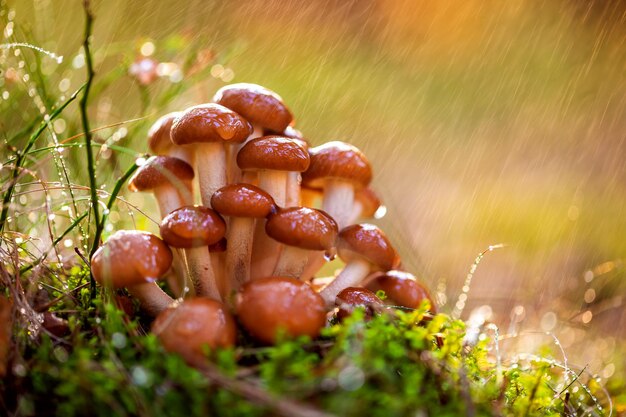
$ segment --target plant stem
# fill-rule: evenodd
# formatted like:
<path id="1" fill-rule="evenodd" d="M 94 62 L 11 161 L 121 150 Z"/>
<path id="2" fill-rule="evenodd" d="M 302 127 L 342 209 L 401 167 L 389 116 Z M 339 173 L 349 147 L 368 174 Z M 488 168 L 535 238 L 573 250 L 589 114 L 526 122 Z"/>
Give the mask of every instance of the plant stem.
<path id="1" fill-rule="evenodd" d="M 89 258 L 94 253 L 98 246 L 101 233 L 102 232 L 99 211 L 94 159 L 92 147 L 92 136 L 89 125 L 87 110 L 89 94 L 94 76 L 92 57 L 90 47 L 90 39 L 92 32 L 93 20 L 93 16 L 91 12 L 89 0 L 83 0 L 83 7 L 85 14 L 85 27 L 83 43 L 87 73 L 87 78 L 84 91 L 80 101 L 80 106 L 81 118 L 85 140 L 87 159 L 87 165 L 89 178 L 91 207 L 93 212 L 95 227 L 94 236 Z"/>
<path id="2" fill-rule="evenodd" d="M 109 197 L 107 204 L 107 211 L 110 211 L 123 185 L 133 174 L 137 170 L 139 166 L 137 164 L 133 163 L 125 173 L 117 180 L 113 189 Z M 108 212 L 103 213 L 100 225 L 100 229 L 103 230 L 105 226 L 105 222 L 108 215 Z"/>

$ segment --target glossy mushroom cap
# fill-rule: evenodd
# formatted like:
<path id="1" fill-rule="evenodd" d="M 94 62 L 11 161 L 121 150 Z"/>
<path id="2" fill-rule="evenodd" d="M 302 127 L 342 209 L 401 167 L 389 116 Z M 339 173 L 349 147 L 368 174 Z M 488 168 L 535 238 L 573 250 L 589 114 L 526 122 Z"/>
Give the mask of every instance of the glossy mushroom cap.
<path id="1" fill-rule="evenodd" d="M 338 179 L 352 182 L 357 189 L 365 187 L 371 182 L 372 176 L 372 170 L 369 162 L 363 153 L 357 148 L 349 144 L 338 141 L 334 141 L 309 149 L 310 159 L 310 165 L 307 171 L 302 174 L 303 185 L 313 188 L 322 188 L 324 179 Z"/>
<path id="2" fill-rule="evenodd" d="M 296 140 L 296 142 L 303 146 L 306 150 L 311 146 L 307 139 L 304 138 L 302 132 L 296 129 L 292 126 L 287 126 L 284 131 L 280 132 L 273 131 L 268 129 L 263 129 L 263 136 L 274 136 L 276 135 L 285 137 Z"/>
<path id="3" fill-rule="evenodd" d="M 165 185 L 171 185 L 177 188 L 179 182 L 187 183 L 193 179 L 194 175 L 193 168 L 181 159 L 165 156 L 152 156 L 136 171 L 129 181 L 129 189 L 134 192 L 150 190 Z"/>
<path id="4" fill-rule="evenodd" d="M 253 185 L 242 183 L 225 186 L 215 192 L 211 199 L 211 206 L 223 216 L 262 218 L 266 217 L 269 213 L 275 209 L 275 204 L 273 198 L 263 190 Z"/>
<path id="5" fill-rule="evenodd" d="M 373 190 L 369 187 L 366 187 L 359 190 L 355 193 L 355 198 L 361 205 L 361 212 L 359 217 L 364 218 L 372 218 L 380 207 L 381 205 L 381 200 Z"/>
<path id="6" fill-rule="evenodd" d="M 382 230 L 376 226 L 369 224 L 356 224 L 344 228 L 339 233 L 337 241 L 337 249 L 339 257 L 347 263 L 354 259 L 363 259 L 372 264 L 377 269 L 387 271 L 398 267 L 400 260 L 399 256 Z"/>
<path id="7" fill-rule="evenodd" d="M 182 145 L 194 143 L 213 142 L 242 143 L 252 132 L 252 127 L 243 117 L 229 109 L 218 104 L 210 103 L 192 107 L 187 109 L 178 116 L 173 122 L 171 129 L 171 139 L 175 144 Z"/>
<path id="8" fill-rule="evenodd" d="M 280 136 L 265 136 L 248 141 L 241 149 L 237 156 L 237 163 L 241 170 L 274 170 L 279 171 L 302 172 L 308 168 L 310 163 L 309 154 L 306 149 L 292 139 Z"/>
<path id="9" fill-rule="evenodd" d="M 166 273 L 172 262 L 172 253 L 168 246 L 158 237 L 148 232 L 121 230 L 114 233 L 94 254 L 91 260 L 91 271 L 96 281 L 103 285 L 109 285 L 115 288 L 129 287 L 154 281 Z"/>
<path id="10" fill-rule="evenodd" d="M 321 251 L 329 250 L 334 247 L 338 231 L 336 222 L 327 214 L 323 211 L 304 207 L 292 207 L 284 209 L 280 207 L 276 212 L 269 215 L 265 227 L 267 235 L 276 240 L 284 244 L 310 250 Z"/>
<path id="11" fill-rule="evenodd" d="M 293 117 L 290 111 L 283 102 L 282 98 L 274 92 L 259 85 L 244 83 L 239 83 L 225 86 L 218 90 L 214 97 L 214 101 L 240 114 L 252 123 L 276 132 L 282 132 L 292 121 Z"/>
<path id="12" fill-rule="evenodd" d="M 383 307 L 383 302 L 376 294 L 366 288 L 356 287 L 348 287 L 341 291 L 337 296 L 335 303 L 339 308 L 337 316 L 341 321 L 351 315 L 355 308 L 360 307 L 364 308 L 365 312 L 365 318 L 368 319 L 374 316 L 375 313 Z"/>
<path id="13" fill-rule="evenodd" d="M 431 312 L 436 312 L 436 306 L 426 287 L 417 281 L 416 277 L 411 273 L 395 270 L 391 270 L 375 278 L 367 284 L 367 288 L 375 292 L 380 290 L 384 291 L 389 303 L 409 308 L 418 308 L 425 299 L 429 299 Z"/>
<path id="14" fill-rule="evenodd" d="M 234 346 L 236 339 L 236 329 L 235 320 L 222 304 L 211 299 L 198 297 L 189 299 L 174 305 L 160 313 L 152 324 L 152 331 L 157 335 L 166 351 L 179 353 L 188 364 L 198 366 L 203 364 L 207 358 L 207 349 L 223 348 Z"/>
<path id="15" fill-rule="evenodd" d="M 275 342 L 278 336 L 282 334 L 288 337 L 309 336 L 313 338 L 318 336 L 326 320 L 326 314 L 324 302 L 320 296 L 309 286 L 305 283 L 293 278 L 281 277 L 267 277 L 247 282 L 237 296 L 236 305 L 237 314 L 240 322 L 252 336 L 261 341 L 270 344 Z"/>
<path id="16" fill-rule="evenodd" d="M 164 218 L 161 223 L 160 232 L 163 239 L 168 245 L 179 248 L 188 248 L 213 245 L 221 240 L 224 236 L 226 230 L 226 226 L 224 221 L 218 213 L 211 209 L 203 206 L 185 206 L 173 211 Z"/>
<path id="17" fill-rule="evenodd" d="M 148 136 L 149 148 L 152 153 L 159 155 L 167 154 L 171 148 L 175 146 L 171 139 L 170 132 L 172 124 L 175 118 L 179 116 L 181 112 L 172 112 L 161 117 L 152 125 L 148 132 Z"/>

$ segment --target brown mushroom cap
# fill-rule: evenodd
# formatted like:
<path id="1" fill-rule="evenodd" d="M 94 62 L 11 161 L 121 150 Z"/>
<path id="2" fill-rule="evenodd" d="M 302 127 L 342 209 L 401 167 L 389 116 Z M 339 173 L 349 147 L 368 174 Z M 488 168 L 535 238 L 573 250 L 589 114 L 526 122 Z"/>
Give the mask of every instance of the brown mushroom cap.
<path id="1" fill-rule="evenodd" d="M 159 155 L 166 154 L 175 145 L 171 140 L 170 132 L 172 124 L 175 118 L 179 116 L 181 112 L 173 112 L 165 115 L 158 119 L 151 127 L 148 132 L 148 136 L 149 148 L 152 153 Z"/>
<path id="2" fill-rule="evenodd" d="M 259 85 L 244 83 L 226 85 L 216 92 L 214 97 L 214 101 L 240 114 L 252 123 L 276 132 L 282 132 L 292 121 L 293 117 L 290 111 L 283 102 L 282 98 L 274 92 Z"/>
<path id="3" fill-rule="evenodd" d="M 129 181 L 129 189 L 134 192 L 150 190 L 160 186 L 169 184 L 176 187 L 178 181 L 182 181 L 187 182 L 192 180 L 194 176 L 193 168 L 183 160 L 174 157 L 162 156 L 152 156 L 136 171 Z"/>
<path id="4" fill-rule="evenodd" d="M 363 307 L 365 310 L 365 318 L 371 318 L 383 305 L 382 300 L 376 296 L 373 292 L 365 288 L 357 287 L 348 287 L 343 290 L 337 295 L 335 303 L 339 308 L 337 316 L 340 320 L 347 318 L 353 311 L 356 307 Z"/>
<path id="5" fill-rule="evenodd" d="M 359 190 L 355 193 L 355 200 L 359 201 L 361 205 L 362 209 L 359 217 L 365 218 L 369 218 L 373 217 L 381 205 L 381 201 L 375 192 L 369 187 L 366 187 Z"/>
<path id="6" fill-rule="evenodd" d="M 229 109 L 218 104 L 210 103 L 192 107 L 187 109 L 178 116 L 173 122 L 171 129 L 171 139 L 175 144 L 182 145 L 194 143 L 215 142 L 242 143 L 252 132 L 252 127 L 243 117 Z"/>
<path id="7" fill-rule="evenodd" d="M 237 156 L 237 163 L 241 170 L 275 170 L 280 171 L 303 172 L 309 167 L 309 155 L 306 149 L 292 139 L 280 136 L 264 136 L 249 141 L 241 148 Z"/>
<path id="8" fill-rule="evenodd" d="M 234 346 L 236 339 L 236 326 L 233 317 L 221 303 L 211 299 L 198 297 L 185 300 L 181 303 L 170 307 L 159 314 L 152 325 L 152 330 L 157 336 L 166 350 L 180 354 L 186 362 L 192 365 L 201 365 L 206 359 L 206 349 L 222 348 Z"/>
<path id="9" fill-rule="evenodd" d="M 307 139 L 304 138 L 303 133 L 291 126 L 287 126 L 284 131 L 280 132 L 273 131 L 268 129 L 263 129 L 263 136 L 274 136 L 276 135 L 285 137 L 296 140 L 296 142 L 303 146 L 306 150 L 311 146 Z"/>
<path id="10" fill-rule="evenodd" d="M 319 251 L 328 250 L 335 246 L 338 229 L 336 222 L 327 214 L 323 211 L 304 207 L 292 207 L 288 208 L 278 208 L 276 212 L 269 215 L 265 227 L 267 235 L 276 240 L 284 244 L 310 250 L 314 250 Z"/>
<path id="11" fill-rule="evenodd" d="M 148 232 L 121 230 L 114 233 L 94 254 L 91 260 L 91 269 L 94 279 L 102 285 L 110 285 L 116 288 L 128 287 L 153 281 L 164 275 L 170 267 L 172 262 L 172 253 L 169 247 L 158 237 Z"/>
<path id="12" fill-rule="evenodd" d="M 436 306 L 426 287 L 417 281 L 416 277 L 412 274 L 404 271 L 391 270 L 375 278 L 367 284 L 367 288 L 375 292 L 380 290 L 384 291 L 389 303 L 409 308 L 418 308 L 425 299 L 429 300 L 431 306 L 430 310 L 436 313 Z"/>
<path id="13" fill-rule="evenodd" d="M 226 226 L 224 221 L 218 213 L 211 209 L 203 206 L 185 206 L 171 212 L 161 221 L 160 232 L 163 239 L 168 245 L 179 248 L 189 248 L 203 246 L 208 246 L 219 242 L 224 236 L 226 230 Z"/>
<path id="14" fill-rule="evenodd" d="M 324 179 L 339 179 L 352 182 L 357 189 L 366 186 L 371 182 L 372 176 L 372 172 L 370 164 L 364 154 L 357 148 L 349 144 L 338 141 L 334 141 L 309 149 L 310 159 L 310 165 L 307 171 L 302 174 L 303 185 L 314 188 L 322 188 Z"/>
<path id="15" fill-rule="evenodd" d="M 268 277 L 246 282 L 237 296 L 236 305 L 237 314 L 240 322 L 253 337 L 265 343 L 273 343 L 282 331 L 285 336 L 294 337 L 305 335 L 315 338 L 319 334 L 326 321 L 326 315 L 324 301 L 309 285 L 294 278 L 280 277 Z"/>
<path id="16" fill-rule="evenodd" d="M 377 268 L 386 271 L 396 268 L 400 262 L 399 256 L 382 230 L 375 225 L 367 224 L 355 224 L 344 228 L 339 233 L 337 241 L 337 249 L 339 257 L 347 263 L 356 258 L 364 259 L 372 264 Z"/>
<path id="17" fill-rule="evenodd" d="M 242 183 L 237 184 L 231 184 L 219 189 L 212 195 L 211 201 L 211 205 L 216 211 L 225 216 L 240 217 L 265 218 L 275 207 L 274 199 L 262 189 L 250 184 Z"/>

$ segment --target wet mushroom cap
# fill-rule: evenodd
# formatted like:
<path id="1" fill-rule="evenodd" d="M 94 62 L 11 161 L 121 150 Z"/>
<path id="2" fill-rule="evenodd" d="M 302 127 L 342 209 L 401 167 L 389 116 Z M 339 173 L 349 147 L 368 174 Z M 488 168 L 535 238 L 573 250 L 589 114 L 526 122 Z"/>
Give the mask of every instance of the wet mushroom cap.
<path id="1" fill-rule="evenodd" d="M 163 185 L 171 185 L 177 188 L 177 182 L 187 182 L 192 180 L 194 176 L 193 168 L 183 160 L 174 157 L 162 156 L 152 156 L 136 171 L 129 181 L 129 189 L 134 192 L 150 190 Z"/>
<path id="2" fill-rule="evenodd" d="M 218 104 L 210 103 L 192 107 L 187 109 L 183 112 L 173 121 L 171 129 L 171 138 L 174 143 L 180 145 L 195 143 L 213 142 L 242 143 L 252 132 L 252 127 L 243 117 L 229 109 Z"/>
<path id="3" fill-rule="evenodd" d="M 436 306 L 426 287 L 419 282 L 413 274 L 403 271 L 391 270 L 382 275 L 378 276 L 368 283 L 366 287 L 374 292 L 382 290 L 388 298 L 385 301 L 392 304 L 414 309 L 419 308 L 421 304 L 425 299 L 429 299 L 431 312 L 436 312 Z"/>
<path id="4" fill-rule="evenodd" d="M 379 309 L 383 307 L 383 302 L 376 294 L 366 288 L 356 287 L 349 287 L 344 289 L 337 295 L 335 303 L 339 308 L 337 315 L 338 318 L 342 320 L 348 317 L 356 307 L 363 307 L 365 310 L 365 314 L 366 318 L 371 318 Z"/>
<path id="5" fill-rule="evenodd" d="M 224 236 L 226 230 L 226 226 L 224 221 L 218 213 L 211 209 L 203 206 L 185 206 L 175 210 L 166 216 L 161 222 L 160 231 L 163 240 L 171 246 L 179 248 L 188 248 L 212 245 L 219 242 Z"/>
<path id="6" fill-rule="evenodd" d="M 339 257 L 347 263 L 354 259 L 364 259 L 372 264 L 377 268 L 386 271 L 399 267 L 400 259 L 396 251 L 383 231 L 376 226 L 369 224 L 355 224 L 344 228 L 339 233 L 337 240 L 337 249 Z"/>
<path id="7" fill-rule="evenodd" d="M 266 233 L 275 240 L 290 246 L 294 246 L 304 249 L 320 251 L 327 251 L 334 247 L 338 232 L 337 224 L 331 216 L 321 210 L 303 207 L 291 207 L 285 209 L 281 208 L 277 209 L 276 212 L 269 215 L 265 227 Z"/>
<path id="8" fill-rule="evenodd" d="M 264 218 L 275 209 L 275 204 L 273 198 L 266 192 L 260 188 L 250 184 L 241 183 L 239 184 L 231 184 L 221 188 L 214 193 L 211 199 L 211 206 L 223 216 L 241 217 Z"/>
<path id="9" fill-rule="evenodd" d="M 169 247 L 158 237 L 148 232 L 121 230 L 114 233 L 94 254 L 91 260 L 91 270 L 95 280 L 102 285 L 109 285 L 115 288 L 127 287 L 152 282 L 164 275 L 170 267 L 172 262 L 172 253 Z"/>
<path id="10" fill-rule="evenodd" d="M 198 297 L 189 299 L 170 307 L 159 314 L 153 323 L 152 330 L 157 336 L 166 350 L 180 354 L 190 365 L 201 365 L 207 358 L 206 353 L 207 349 L 224 348 L 234 346 L 237 332 L 234 318 L 221 303 L 211 299 Z"/>
<path id="11" fill-rule="evenodd" d="M 161 117 L 152 125 L 148 132 L 149 149 L 155 154 L 165 154 L 174 146 L 175 146 L 171 139 L 170 133 L 172 124 L 175 118 L 179 116 L 181 112 L 172 112 Z"/>
<path id="12" fill-rule="evenodd" d="M 307 171 L 302 174 L 303 184 L 308 187 L 315 188 L 323 188 L 323 182 L 327 179 L 336 179 L 349 181 L 353 183 L 357 189 L 365 187 L 371 182 L 372 176 L 372 170 L 369 162 L 363 153 L 357 148 L 349 144 L 338 141 L 334 141 L 309 149 L 310 159 L 310 165 Z"/>
<path id="13" fill-rule="evenodd" d="M 309 166 L 310 161 L 309 154 L 305 148 L 293 139 L 280 136 L 264 136 L 252 140 L 248 142 L 242 147 L 237 156 L 237 163 L 241 170 L 271 170 L 297 172 L 304 172 Z"/>
<path id="14" fill-rule="evenodd" d="M 282 132 L 292 122 L 293 117 L 290 111 L 283 102 L 282 98 L 274 92 L 259 85 L 246 83 L 239 83 L 225 86 L 218 90 L 214 97 L 214 101 L 240 114 L 252 123 L 276 132 Z"/>
<path id="15" fill-rule="evenodd" d="M 318 336 L 326 320 L 326 314 L 324 301 L 309 285 L 294 278 L 282 277 L 269 277 L 247 282 L 237 295 L 236 304 L 236 309 L 239 320 L 243 327 L 255 338 L 266 343 L 274 343 L 280 334 L 288 337 L 309 336 L 313 338 Z"/>

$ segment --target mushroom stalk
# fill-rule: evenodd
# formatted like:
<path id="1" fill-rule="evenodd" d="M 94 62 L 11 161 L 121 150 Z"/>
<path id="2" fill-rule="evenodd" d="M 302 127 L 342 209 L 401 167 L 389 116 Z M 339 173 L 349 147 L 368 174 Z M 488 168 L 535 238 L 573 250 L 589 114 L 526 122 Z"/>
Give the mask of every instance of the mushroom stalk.
<path id="1" fill-rule="evenodd" d="M 253 250 L 252 255 L 250 275 L 250 280 L 271 276 L 278 261 L 280 255 L 282 244 L 271 238 L 266 234 L 263 222 L 258 222 L 254 235 Z"/>
<path id="2" fill-rule="evenodd" d="M 226 255 L 226 274 L 227 280 L 226 295 L 232 290 L 238 290 L 241 285 L 250 280 L 250 267 L 251 261 L 255 219 L 254 218 L 232 217 L 230 221 L 230 226 L 227 232 L 227 239 L 228 245 Z"/>
<path id="3" fill-rule="evenodd" d="M 286 199 L 286 193 L 288 172 L 284 171 L 266 170 L 262 170 L 258 172 L 259 186 L 261 188 L 272 196 L 276 204 L 280 207 L 285 207 Z"/>
<path id="4" fill-rule="evenodd" d="M 274 270 L 273 276 L 284 276 L 296 278 L 300 277 L 309 260 L 309 255 L 312 251 L 292 246 L 285 246 L 282 251 L 279 261 Z"/>
<path id="5" fill-rule="evenodd" d="M 153 282 L 149 283 L 139 284 L 127 288 L 128 293 L 139 300 L 141 306 L 143 311 L 152 316 L 156 316 L 157 315 L 171 305 L 175 300 L 168 296 L 156 283 Z"/>
<path id="6" fill-rule="evenodd" d="M 237 155 L 240 149 L 249 141 L 255 138 L 263 136 L 263 128 L 257 124 L 252 124 L 253 131 L 246 139 L 243 143 L 237 143 L 231 144 L 227 146 L 227 163 L 228 183 L 230 184 L 237 183 L 242 181 L 242 173 L 237 164 Z M 248 181 L 243 180 L 244 183 Z"/>
<path id="7" fill-rule="evenodd" d="M 170 185 L 164 185 L 154 189 L 154 194 L 158 204 L 162 219 L 166 216 L 171 212 L 185 205 L 185 201 L 177 189 Z"/>
<path id="8" fill-rule="evenodd" d="M 300 206 L 300 196 L 301 174 L 298 172 L 288 172 L 287 176 L 286 187 L 286 196 L 285 207 L 291 207 Z"/>
<path id="9" fill-rule="evenodd" d="M 337 277 L 320 292 L 320 294 L 329 307 L 334 306 L 335 301 L 337 294 L 347 287 L 358 286 L 368 275 L 370 271 L 370 265 L 367 261 L 360 259 L 355 259 L 347 264 Z"/>
<path id="10" fill-rule="evenodd" d="M 353 185 L 346 181 L 330 179 L 325 184 L 323 202 L 322 208 L 335 219 L 340 230 L 346 226 L 347 226 L 352 215 L 352 208 L 354 200 L 354 189 Z"/>
<path id="11" fill-rule="evenodd" d="M 315 275 L 325 264 L 327 260 L 323 252 L 310 252 L 308 258 L 307 263 L 300 275 L 300 279 L 304 281 L 308 281 L 312 279 Z"/>
<path id="12" fill-rule="evenodd" d="M 196 171 L 199 178 L 199 185 L 202 202 L 204 206 L 211 207 L 210 203 L 211 197 L 216 190 L 226 185 L 227 181 L 226 176 L 226 153 L 222 143 L 216 142 L 207 142 L 199 145 L 196 152 Z"/>
<path id="13" fill-rule="evenodd" d="M 217 286 L 210 256 L 207 247 L 203 246 L 185 249 L 185 255 L 186 257 L 190 275 L 195 287 L 197 296 L 205 296 L 220 301 L 221 297 Z"/>

